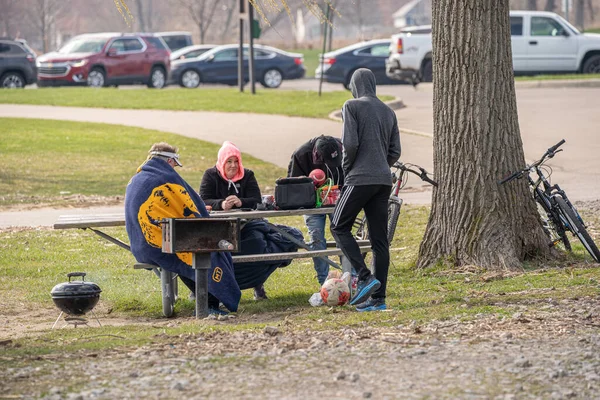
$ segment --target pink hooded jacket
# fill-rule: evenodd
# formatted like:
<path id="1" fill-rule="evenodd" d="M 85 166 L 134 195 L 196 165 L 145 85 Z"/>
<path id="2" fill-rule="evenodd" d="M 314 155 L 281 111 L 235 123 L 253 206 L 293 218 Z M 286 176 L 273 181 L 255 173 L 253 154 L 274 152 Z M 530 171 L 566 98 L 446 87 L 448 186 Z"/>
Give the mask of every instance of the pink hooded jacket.
<path id="1" fill-rule="evenodd" d="M 236 182 L 240 180 L 244 177 L 244 168 L 242 162 L 241 152 L 233 143 L 229 141 L 225 141 L 222 146 L 218 152 L 218 157 L 216 167 L 220 174 L 222 178 L 228 181 L 232 182 Z M 238 160 L 238 171 L 232 179 L 228 179 L 225 172 L 225 165 L 227 160 L 234 155 Z"/>

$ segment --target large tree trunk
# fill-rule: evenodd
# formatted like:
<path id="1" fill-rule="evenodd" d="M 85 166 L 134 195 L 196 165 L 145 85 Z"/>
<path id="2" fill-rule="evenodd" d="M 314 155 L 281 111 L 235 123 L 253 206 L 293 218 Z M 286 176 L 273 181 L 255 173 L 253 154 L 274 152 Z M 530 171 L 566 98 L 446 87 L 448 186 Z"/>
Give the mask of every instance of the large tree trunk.
<path id="1" fill-rule="evenodd" d="M 529 256 L 549 253 L 548 241 L 544 235 L 536 208 L 525 179 L 519 180 L 500 186 L 497 182 L 509 172 L 525 166 L 523 147 L 519 130 L 512 62 L 509 17 L 509 0 L 438 0 L 433 2 L 434 124 L 434 168 L 439 187 L 434 189 L 431 213 L 420 251 L 418 265 L 423 268 L 445 258 L 459 265 L 473 264 L 489 268 L 516 268 Z"/>

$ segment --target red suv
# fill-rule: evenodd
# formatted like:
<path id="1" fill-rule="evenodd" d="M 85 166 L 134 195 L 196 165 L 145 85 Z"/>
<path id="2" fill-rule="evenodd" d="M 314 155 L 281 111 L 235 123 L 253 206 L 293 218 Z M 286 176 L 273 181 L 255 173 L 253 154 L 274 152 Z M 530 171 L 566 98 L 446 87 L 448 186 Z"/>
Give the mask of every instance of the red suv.
<path id="1" fill-rule="evenodd" d="M 92 87 L 115 86 L 125 84 L 146 84 L 152 88 L 163 88 L 167 82 L 170 69 L 170 52 L 161 38 L 148 34 L 95 33 L 76 36 L 56 52 L 48 53 L 37 58 L 38 76 L 38 86 L 87 85 Z"/>

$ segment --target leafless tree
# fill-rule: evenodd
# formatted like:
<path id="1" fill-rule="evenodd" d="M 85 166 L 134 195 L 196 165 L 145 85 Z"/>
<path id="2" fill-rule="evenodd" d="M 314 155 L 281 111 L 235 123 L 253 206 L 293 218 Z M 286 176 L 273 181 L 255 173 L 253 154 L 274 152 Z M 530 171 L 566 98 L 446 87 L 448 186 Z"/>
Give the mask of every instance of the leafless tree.
<path id="1" fill-rule="evenodd" d="M 154 15 L 155 5 L 155 0 L 136 0 L 135 4 L 136 20 L 138 25 L 138 29 L 143 32 L 149 31 L 150 32 L 155 30 L 155 19 Z"/>
<path id="2" fill-rule="evenodd" d="M 549 11 L 553 12 L 555 10 L 556 6 L 556 0 L 547 0 L 544 9 L 545 11 Z"/>
<path id="3" fill-rule="evenodd" d="M 433 51 L 434 171 L 440 187 L 434 188 L 431 213 L 419 253 L 418 266 L 425 267 L 442 260 L 448 260 L 458 265 L 473 264 L 492 269 L 520 268 L 523 261 L 535 255 L 550 255 L 551 250 L 542 228 L 538 213 L 525 179 L 513 181 L 501 187 L 497 182 L 509 172 L 525 166 L 524 151 L 519 129 L 512 62 L 509 16 L 509 0 L 435 0 L 433 4 Z"/>
<path id="4" fill-rule="evenodd" d="M 579 29 L 583 30 L 585 27 L 585 13 L 586 1 L 584 0 L 576 0 L 575 3 L 575 24 Z"/>
<path id="5" fill-rule="evenodd" d="M 527 0 L 527 9 L 530 10 L 537 10 L 537 0 Z"/>
<path id="6" fill-rule="evenodd" d="M 177 0 L 178 3 L 183 6 L 188 15 L 193 21 L 199 29 L 200 43 L 204 44 L 206 36 L 212 23 L 214 15 L 220 2 L 219 0 Z"/>
<path id="7" fill-rule="evenodd" d="M 226 42 L 227 38 L 230 33 L 230 29 L 233 21 L 234 20 L 234 16 L 237 12 L 238 7 L 235 7 L 239 4 L 237 0 L 224 0 L 222 5 L 222 9 L 225 14 L 225 21 L 223 24 L 220 36 L 220 42 Z"/>
<path id="8" fill-rule="evenodd" d="M 0 36 L 16 37 L 19 33 L 18 22 L 20 18 L 18 17 L 21 15 L 22 11 L 20 4 L 17 0 L 0 0 Z"/>
<path id="9" fill-rule="evenodd" d="M 54 37 L 51 36 L 54 32 L 57 18 L 65 4 L 65 1 L 61 0 L 32 0 L 31 5 L 28 10 L 29 16 L 39 33 L 42 40 L 44 54 L 54 45 Z"/>

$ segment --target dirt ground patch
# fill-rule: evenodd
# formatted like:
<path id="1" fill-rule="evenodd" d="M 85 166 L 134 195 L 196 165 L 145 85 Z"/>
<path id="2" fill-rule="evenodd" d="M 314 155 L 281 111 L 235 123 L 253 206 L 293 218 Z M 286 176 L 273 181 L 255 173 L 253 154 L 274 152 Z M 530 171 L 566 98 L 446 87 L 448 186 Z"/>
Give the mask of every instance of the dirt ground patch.
<path id="1" fill-rule="evenodd" d="M 477 316 L 472 320 L 434 321 L 422 326 L 413 323 L 374 329 L 366 325 L 333 330 L 316 322 L 313 329 L 299 330 L 284 318 L 260 331 L 229 332 L 221 331 L 174 336 L 156 335 L 151 345 L 98 351 L 68 352 L 69 342 L 64 342 L 65 352 L 32 357 L 28 360 L 12 360 L 6 357 L 0 358 L 3 364 L 18 362 L 19 367 L 1 368 L 0 373 L 0 398 L 88 399 L 169 398 L 266 398 L 270 399 L 329 398 L 457 398 L 487 399 L 572 398 L 591 399 L 600 397 L 600 296 L 558 301 L 548 298 L 514 306 L 515 313 L 508 317 Z M 201 322 L 218 326 L 244 322 L 243 317 L 238 320 L 209 320 Z M 93 329 L 90 334 L 76 340 L 94 340 Z M 12 342 L 4 341 L 3 347 L 12 347 Z M 182 323 L 176 320 L 164 323 Z"/>

